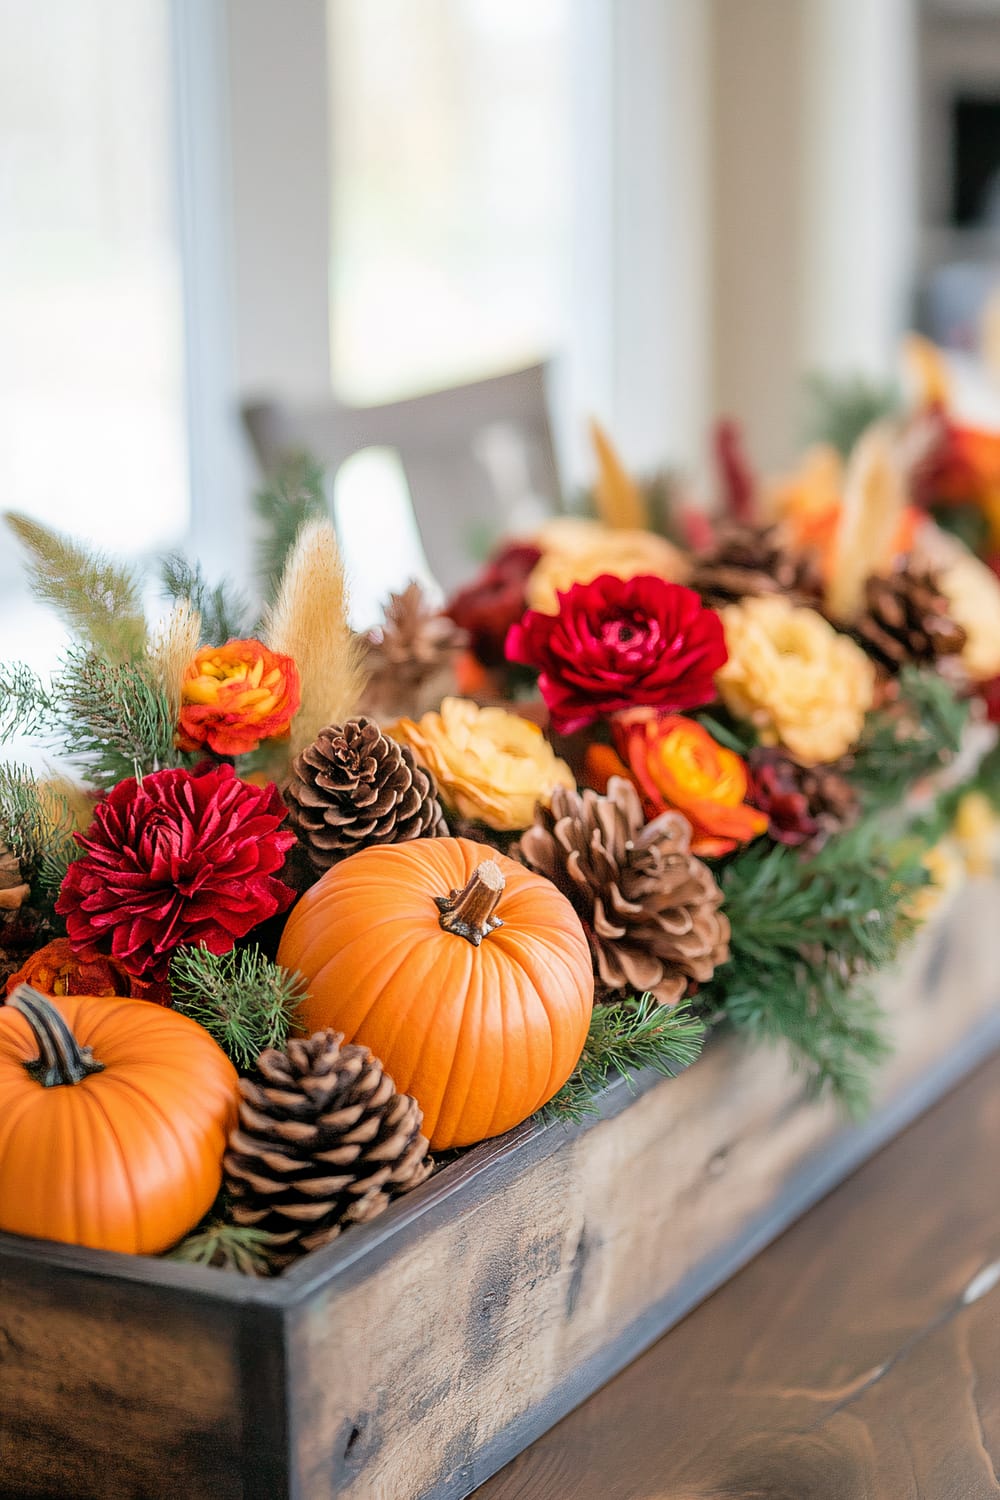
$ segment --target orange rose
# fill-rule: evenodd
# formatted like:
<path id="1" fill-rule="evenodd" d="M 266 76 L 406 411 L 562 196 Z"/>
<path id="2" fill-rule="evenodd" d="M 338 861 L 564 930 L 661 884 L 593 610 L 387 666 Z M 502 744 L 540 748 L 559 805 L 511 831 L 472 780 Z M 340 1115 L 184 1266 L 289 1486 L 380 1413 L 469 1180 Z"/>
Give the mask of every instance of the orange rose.
<path id="1" fill-rule="evenodd" d="M 290 657 L 269 651 L 259 640 L 231 640 L 223 646 L 202 646 L 186 670 L 182 691 L 182 705 L 176 743 L 190 752 L 206 745 L 219 755 L 234 756 L 254 751 L 262 740 L 287 736 L 292 719 L 300 706 L 300 686 L 297 668 Z"/>
<path id="2" fill-rule="evenodd" d="M 101 956 L 91 961 L 77 957 L 67 939 L 61 938 L 51 941 L 27 959 L 19 971 L 8 979 L 6 989 L 8 996 L 21 983 L 27 983 L 43 994 L 55 996 L 72 996 L 129 997 L 132 992 L 130 978 L 113 959 Z"/>
<path id="3" fill-rule="evenodd" d="M 638 788 L 650 819 L 668 809 L 679 810 L 692 825 L 692 852 L 701 857 L 718 857 L 765 832 L 768 822 L 766 815 L 746 804 L 748 784 L 746 766 L 739 756 L 718 744 L 699 723 L 679 715 L 658 716 L 646 708 L 617 715 L 612 722 L 616 745 L 621 757 L 608 747 L 594 746 L 587 756 L 587 779 L 593 785 L 613 774 L 626 774 Z"/>

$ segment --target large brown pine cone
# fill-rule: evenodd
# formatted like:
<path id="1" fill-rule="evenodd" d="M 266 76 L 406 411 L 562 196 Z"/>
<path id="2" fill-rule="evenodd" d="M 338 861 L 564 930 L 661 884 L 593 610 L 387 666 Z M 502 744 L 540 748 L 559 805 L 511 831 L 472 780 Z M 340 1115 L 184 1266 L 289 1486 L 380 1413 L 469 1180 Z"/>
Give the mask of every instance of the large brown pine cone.
<path id="1" fill-rule="evenodd" d="M 468 641 L 467 632 L 429 603 L 419 584 L 413 581 L 401 594 L 390 594 L 383 624 L 365 637 L 365 661 L 368 677 L 360 712 L 388 723 L 404 716 L 418 720 L 425 712 L 438 709 L 443 698 L 457 692 L 456 664 Z"/>
<path id="2" fill-rule="evenodd" d="M 884 670 L 893 675 L 909 664 L 930 666 L 942 658 L 960 654 L 966 643 L 966 632 L 950 615 L 948 598 L 940 591 L 934 571 L 906 558 L 888 576 L 871 576 L 865 583 L 865 610 L 853 628 L 863 647 Z"/>
<path id="3" fill-rule="evenodd" d="M 690 584 L 712 605 L 732 602 L 744 597 L 774 594 L 790 596 L 800 601 L 815 602 L 823 596 L 823 580 L 817 560 L 812 553 L 795 550 L 788 544 L 780 525 L 755 526 L 724 523 L 717 528 L 714 546 L 696 558 Z"/>
<path id="4" fill-rule="evenodd" d="M 690 826 L 680 813 L 665 812 L 647 825 L 636 789 L 625 778 L 611 777 L 606 795 L 556 788 L 550 809 L 538 807 L 534 822 L 511 852 L 527 866 L 553 881 L 570 900 L 581 919 L 593 952 L 598 979 L 608 992 L 652 993 L 661 1004 L 676 1004 L 694 984 L 705 983 L 729 955 L 729 921 L 720 909 L 723 896 L 708 867 L 690 852 Z"/>
<path id="5" fill-rule="evenodd" d="M 357 850 L 376 844 L 404 842 L 418 837 L 446 835 L 447 829 L 432 775 L 415 761 L 412 751 L 385 734 L 374 721 L 362 717 L 323 729 L 314 743 L 296 757 L 284 793 L 290 820 L 313 866 L 322 872 Z"/>
<path id="6" fill-rule="evenodd" d="M 420 1132 L 422 1114 L 415 1098 L 396 1093 L 392 1080 L 366 1046 L 343 1045 L 343 1035 L 328 1029 L 307 1039 L 291 1039 L 284 1050 L 268 1049 L 257 1060 L 258 1081 L 242 1077 L 238 1127 L 232 1134 L 225 1160 L 225 1180 L 234 1224 L 259 1228 L 271 1236 L 267 1254 L 276 1268 L 335 1239 L 349 1224 L 365 1222 L 382 1213 L 391 1199 L 421 1184 L 432 1170 L 427 1141 Z"/>
<path id="7" fill-rule="evenodd" d="M 775 841 L 816 851 L 834 834 L 855 823 L 860 811 L 858 794 L 839 765 L 802 766 L 778 749 L 756 747 L 749 752 L 750 787 L 749 800 L 769 817 L 768 834 Z"/>

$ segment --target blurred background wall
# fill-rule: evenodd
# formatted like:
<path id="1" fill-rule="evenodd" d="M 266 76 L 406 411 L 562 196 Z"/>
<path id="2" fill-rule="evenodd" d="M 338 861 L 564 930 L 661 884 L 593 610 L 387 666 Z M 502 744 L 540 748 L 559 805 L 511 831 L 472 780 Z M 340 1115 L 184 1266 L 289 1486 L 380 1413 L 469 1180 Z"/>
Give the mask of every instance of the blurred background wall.
<path id="1" fill-rule="evenodd" d="M 813 370 L 892 377 L 900 332 L 916 322 L 955 347 L 968 347 L 996 271 L 1000 233 L 1000 6 L 988 0 L 412 0 L 0 0 L 0 499 L 138 557 L 186 537 L 215 568 L 244 573 L 250 554 L 245 498 L 255 479 L 237 413 L 250 396 L 370 403 L 418 394 L 545 360 L 565 490 L 587 477 L 583 417 L 596 412 L 636 468 L 703 471 L 706 427 L 719 411 L 742 417 L 753 452 L 766 467 L 788 462 L 801 432 L 803 373 Z M 354 458 L 338 480 L 338 512 L 362 549 L 359 614 L 422 562 L 393 457 L 384 453 Z M 9 597 L 15 561 L 0 561 Z"/>

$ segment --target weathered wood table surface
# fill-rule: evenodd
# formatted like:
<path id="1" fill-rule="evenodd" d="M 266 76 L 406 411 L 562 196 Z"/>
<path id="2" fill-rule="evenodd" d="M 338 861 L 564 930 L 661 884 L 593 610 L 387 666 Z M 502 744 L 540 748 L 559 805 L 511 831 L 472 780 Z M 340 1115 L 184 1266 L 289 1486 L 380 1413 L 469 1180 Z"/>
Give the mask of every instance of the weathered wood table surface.
<path id="1" fill-rule="evenodd" d="M 477 1491 L 475 1500 L 979 1500 L 1000 1495 L 1000 1063 L 999 1057 L 984 1066 L 872 1160 L 624 1372 Z"/>

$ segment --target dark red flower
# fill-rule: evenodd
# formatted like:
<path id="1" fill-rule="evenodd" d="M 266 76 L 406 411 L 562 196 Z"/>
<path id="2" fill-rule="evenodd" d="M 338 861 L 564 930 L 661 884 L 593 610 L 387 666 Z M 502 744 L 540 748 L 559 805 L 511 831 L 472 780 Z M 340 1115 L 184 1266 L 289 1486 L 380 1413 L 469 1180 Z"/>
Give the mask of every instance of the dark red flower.
<path id="1" fill-rule="evenodd" d="M 670 712 L 687 710 L 711 701 L 716 695 L 713 674 L 728 660 L 720 615 L 704 606 L 695 591 L 646 574 L 626 580 L 603 575 L 557 595 L 560 610 L 555 616 L 529 610 L 507 633 L 507 659 L 539 670 L 539 686 L 556 733 L 571 734 L 601 718 L 625 709 L 648 706 Z"/>
<path id="2" fill-rule="evenodd" d="M 542 553 L 534 545 L 514 542 L 496 553 L 473 580 L 450 599 L 443 612 L 469 633 L 471 651 L 484 666 L 492 668 L 504 664 L 504 644 L 508 628 L 521 618 L 526 606 L 525 583 Z"/>
<path id="3" fill-rule="evenodd" d="M 1000 677 L 996 677 L 982 685 L 979 690 L 985 702 L 988 718 L 991 723 L 1000 725 Z"/>
<path id="4" fill-rule="evenodd" d="M 259 787 L 238 779 L 232 767 L 224 764 L 197 776 L 184 769 L 169 769 L 119 783 L 97 807 L 88 834 L 76 836 L 85 853 L 70 866 L 55 909 L 63 916 L 75 951 L 86 959 L 107 953 L 130 974 L 149 982 L 165 980 L 171 955 L 177 947 L 203 945 L 212 953 L 228 953 L 240 937 L 290 904 L 295 893 L 276 877 L 295 838 L 293 832 L 280 829 L 285 810 L 276 785 Z"/>
<path id="5" fill-rule="evenodd" d="M 793 766 L 787 757 L 776 751 L 756 748 L 749 755 L 749 801 L 768 817 L 768 835 L 774 840 L 790 846 L 801 846 L 817 838 L 820 832 L 820 824 L 812 814 L 807 796 L 798 782 Z"/>

